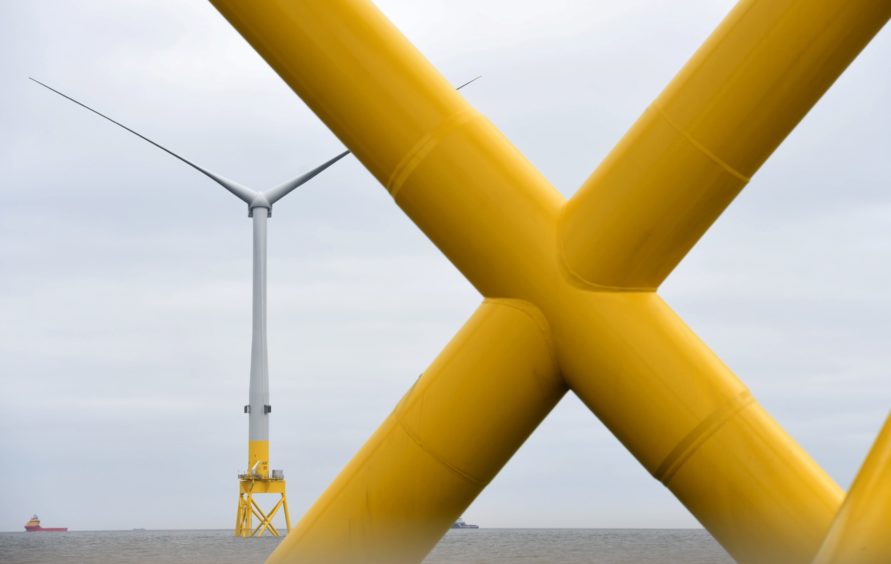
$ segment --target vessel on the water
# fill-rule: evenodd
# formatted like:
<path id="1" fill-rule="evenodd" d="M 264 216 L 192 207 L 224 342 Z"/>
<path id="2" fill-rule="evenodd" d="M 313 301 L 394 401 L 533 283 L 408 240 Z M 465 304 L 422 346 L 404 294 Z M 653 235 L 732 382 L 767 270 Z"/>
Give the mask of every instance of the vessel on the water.
<path id="1" fill-rule="evenodd" d="M 458 518 L 458 520 L 449 528 L 454 529 L 478 529 L 480 526 L 473 524 L 467 524 L 462 518 Z"/>
<path id="2" fill-rule="evenodd" d="M 40 521 L 36 513 L 25 525 L 25 530 L 28 532 L 66 532 L 68 531 L 67 527 L 45 528 L 40 526 Z"/>

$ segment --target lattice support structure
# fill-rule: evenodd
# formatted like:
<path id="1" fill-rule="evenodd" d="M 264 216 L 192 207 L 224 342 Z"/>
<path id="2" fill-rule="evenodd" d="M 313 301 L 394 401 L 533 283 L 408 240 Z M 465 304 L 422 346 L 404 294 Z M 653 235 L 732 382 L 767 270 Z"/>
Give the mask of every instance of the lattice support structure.
<path id="1" fill-rule="evenodd" d="M 485 301 L 269 559 L 273 562 L 419 562 L 568 390 L 576 394 L 657 480 L 661 481 L 738 561 L 804 563 L 813 560 L 842 504 L 843 492 L 772 418 L 743 384 L 656 293 L 660 284 L 754 175 L 768 157 L 891 16 L 890 0 L 741 0 L 572 198 L 567 201 L 487 119 L 477 113 L 369 1 L 357 0 L 211 0 L 221 12 L 393 196 L 395 202 L 469 280 Z M 475 433 L 454 428 L 455 419 L 467 423 Z M 870 530 L 889 530 L 891 523 L 877 521 Z"/>
<path id="2" fill-rule="evenodd" d="M 235 536 L 244 537 L 261 536 L 265 533 L 278 537 L 282 534 L 273 522 L 278 512 L 282 512 L 285 524 L 284 534 L 287 534 L 291 527 L 287 502 L 285 480 L 267 479 L 243 474 L 240 478 L 239 496 L 235 528 Z M 269 511 L 265 511 L 255 496 L 278 495 L 278 500 Z M 258 525 L 253 524 L 255 517 Z"/>

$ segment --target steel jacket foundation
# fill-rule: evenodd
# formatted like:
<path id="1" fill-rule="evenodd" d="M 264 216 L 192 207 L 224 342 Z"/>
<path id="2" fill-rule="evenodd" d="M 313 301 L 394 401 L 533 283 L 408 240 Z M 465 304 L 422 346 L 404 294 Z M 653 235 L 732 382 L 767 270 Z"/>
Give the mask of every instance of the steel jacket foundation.
<path id="1" fill-rule="evenodd" d="M 391 193 L 396 203 L 485 297 L 483 305 L 272 556 L 272 562 L 325 561 L 418 562 L 569 387 L 653 475 L 667 486 L 738 562 L 807 562 L 813 560 L 842 502 L 843 492 L 771 418 L 742 383 L 654 291 L 778 145 L 891 15 L 891 1 L 743 1 L 736 7 L 574 197 L 568 203 L 490 122 L 473 109 L 371 3 L 361 0 L 213 0 L 219 10 Z M 485 450 L 475 440 L 455 441 L 450 428 L 456 418 L 485 431 Z"/>

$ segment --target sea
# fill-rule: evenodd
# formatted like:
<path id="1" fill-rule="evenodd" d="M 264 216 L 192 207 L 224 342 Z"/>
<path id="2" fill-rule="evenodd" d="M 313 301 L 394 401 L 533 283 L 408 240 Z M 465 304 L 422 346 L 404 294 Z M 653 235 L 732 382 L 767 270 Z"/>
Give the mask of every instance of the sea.
<path id="1" fill-rule="evenodd" d="M 733 559 L 702 529 L 482 529 L 450 530 L 424 561 L 429 564 L 460 563 L 603 563 L 618 564 L 679 563 L 692 564 L 733 563 Z M 172 531 L 139 530 L 135 531 L 92 531 L 60 533 L 0 533 L 0 561 L 4 564 L 148 564 L 152 563 L 167 564 L 244 564 L 248 562 L 262 562 L 278 545 L 280 538 L 266 537 L 245 539 L 233 537 L 231 530 L 178 530 Z"/>

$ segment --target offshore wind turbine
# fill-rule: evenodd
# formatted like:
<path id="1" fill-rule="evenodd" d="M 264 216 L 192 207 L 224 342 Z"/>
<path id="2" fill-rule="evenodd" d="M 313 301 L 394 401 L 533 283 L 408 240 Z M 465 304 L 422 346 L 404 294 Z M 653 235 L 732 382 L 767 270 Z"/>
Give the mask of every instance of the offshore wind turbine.
<path id="1" fill-rule="evenodd" d="M 291 529 L 283 474 L 281 470 L 269 470 L 269 416 L 271 412 L 268 378 L 267 315 L 267 221 L 271 214 L 273 204 L 350 153 L 346 150 L 304 174 L 266 191 L 257 191 L 214 173 L 91 107 L 29 76 L 34 82 L 126 130 L 200 172 L 248 204 L 248 216 L 253 219 L 253 271 L 252 336 L 249 401 L 243 411 L 249 415 L 248 465 L 245 473 L 239 475 L 240 489 L 235 531 L 236 536 L 259 536 L 268 530 L 273 536 L 279 536 L 279 532 L 271 522 L 279 509 L 283 510 L 287 530 Z M 253 498 L 253 494 L 280 494 L 280 499 L 270 511 L 265 512 Z M 459 90 L 481 77 L 477 76 L 455 88 Z M 260 523 L 254 528 L 251 521 L 255 514 Z"/>
<path id="2" fill-rule="evenodd" d="M 31 77 L 35 82 L 137 136 L 202 173 L 243 201 L 248 205 L 248 216 L 253 218 L 253 270 L 252 331 L 249 400 L 243 411 L 249 415 L 248 463 L 246 472 L 239 475 L 240 485 L 239 501 L 235 534 L 239 536 L 261 535 L 267 530 L 276 537 L 280 534 L 271 522 L 279 508 L 283 509 L 287 530 L 290 526 L 283 472 L 278 470 L 269 471 L 269 416 L 271 412 L 268 377 L 267 320 L 267 222 L 275 203 L 350 153 L 345 151 L 298 177 L 265 191 L 257 191 L 215 173 L 178 154 L 123 124 L 71 97 Z M 260 493 L 280 494 L 280 500 L 268 514 L 253 499 L 253 495 Z M 261 522 L 256 529 L 252 527 L 252 515 L 256 515 Z"/>

